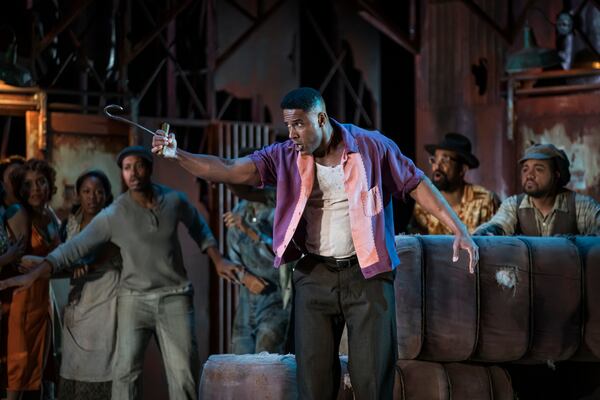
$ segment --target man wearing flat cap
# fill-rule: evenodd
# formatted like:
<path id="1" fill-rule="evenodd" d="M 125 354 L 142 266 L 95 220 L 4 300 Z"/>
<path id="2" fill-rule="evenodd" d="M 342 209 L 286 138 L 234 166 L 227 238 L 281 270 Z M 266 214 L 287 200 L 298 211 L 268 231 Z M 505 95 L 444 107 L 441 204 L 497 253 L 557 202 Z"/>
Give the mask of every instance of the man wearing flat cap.
<path id="1" fill-rule="evenodd" d="M 476 229 L 474 235 L 510 235 L 547 236 L 571 234 L 576 235 L 600 235 L 600 204 L 591 197 L 575 193 L 565 187 L 570 180 L 569 161 L 564 151 L 557 149 L 553 144 L 536 144 L 527 149 L 524 156 L 519 160 L 523 193 L 510 197 L 504 201 L 496 215 L 487 223 Z"/>
<path id="2" fill-rule="evenodd" d="M 433 183 L 440 191 L 471 233 L 478 226 L 491 218 L 498 208 L 499 201 L 496 195 L 481 186 L 472 184 L 465 181 L 466 171 L 479 167 L 479 161 L 472 153 L 470 140 L 463 135 L 456 133 L 447 133 L 440 144 L 429 144 L 424 147 L 430 155 L 429 162 L 431 166 L 431 179 Z M 414 210 L 410 230 L 416 233 L 440 235 L 452 234 L 449 228 L 417 204 Z"/>
<path id="3" fill-rule="evenodd" d="M 141 399 L 141 378 L 145 351 L 151 337 L 155 336 L 161 350 L 171 399 L 196 399 L 200 369 L 198 349 L 196 344 L 193 299 L 193 289 L 187 277 L 177 231 L 180 222 L 186 226 L 191 237 L 202 251 L 206 252 L 214 263 L 219 274 L 227 279 L 236 279 L 235 274 L 239 267 L 221 256 L 214 238 L 206 222 L 184 194 L 151 181 L 153 162 L 152 154 L 141 146 L 131 146 L 122 150 L 117 158 L 123 180 L 128 190 L 102 211 L 77 235 L 50 253 L 45 260 L 26 274 L 0 282 L 0 289 L 13 286 L 28 286 L 39 277 L 68 268 L 103 243 L 112 242 L 120 248 L 123 261 L 117 305 L 117 347 L 105 351 L 116 351 L 116 362 L 113 369 L 112 400 Z"/>

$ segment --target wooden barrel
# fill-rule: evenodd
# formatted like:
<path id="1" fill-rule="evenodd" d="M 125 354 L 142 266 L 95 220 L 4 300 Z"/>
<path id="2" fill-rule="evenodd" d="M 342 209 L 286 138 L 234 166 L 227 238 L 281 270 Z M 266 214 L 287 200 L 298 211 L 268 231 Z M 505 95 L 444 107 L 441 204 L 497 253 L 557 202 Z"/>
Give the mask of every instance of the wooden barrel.
<path id="1" fill-rule="evenodd" d="M 200 384 L 200 399 L 209 400 L 241 400 L 268 399 L 295 400 L 298 396 L 296 377 L 296 363 L 294 355 L 283 355 L 264 353 L 258 354 L 236 355 L 231 354 L 217 355 L 211 355 L 204 366 Z M 353 400 L 353 394 L 347 368 L 348 364 L 347 357 L 341 357 L 341 376 L 340 389 L 337 400 Z"/>
<path id="2" fill-rule="evenodd" d="M 574 243 L 565 238 L 553 237 L 518 237 L 528 245 L 531 259 L 531 281 L 532 298 L 531 311 L 532 315 L 531 342 L 529 352 L 525 357 L 525 361 L 538 361 L 542 362 L 567 360 L 575 353 L 581 343 L 582 323 L 582 292 L 581 269 L 578 251 Z"/>
<path id="3" fill-rule="evenodd" d="M 485 366 L 461 363 L 441 363 L 413 360 L 398 360 L 396 371 L 396 380 L 394 390 L 394 400 L 506 400 L 513 399 L 513 392 L 509 376 L 502 368 L 495 366 Z"/>

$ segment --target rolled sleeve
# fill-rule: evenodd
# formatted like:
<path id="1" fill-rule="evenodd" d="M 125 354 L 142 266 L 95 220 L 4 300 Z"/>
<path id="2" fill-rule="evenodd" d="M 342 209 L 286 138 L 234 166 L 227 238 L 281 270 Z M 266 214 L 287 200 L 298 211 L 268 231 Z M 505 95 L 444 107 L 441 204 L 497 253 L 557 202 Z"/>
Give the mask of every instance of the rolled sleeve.
<path id="1" fill-rule="evenodd" d="M 108 211 L 105 209 L 95 217 L 92 220 L 83 230 L 68 241 L 59 246 L 44 258 L 53 266 L 53 273 L 58 273 L 66 269 L 72 269 L 77 265 L 77 261 L 83 259 L 101 245 L 111 240 L 111 234 L 110 225 L 108 219 Z"/>
<path id="2" fill-rule="evenodd" d="M 398 146 L 389 139 L 387 142 L 387 150 L 385 156 L 385 160 L 388 167 L 383 170 L 386 174 L 386 185 L 393 195 L 400 198 L 405 199 L 407 195 L 415 189 L 423 179 L 425 175 L 422 170 L 416 167 L 412 160 L 402 154 Z"/>
<path id="3" fill-rule="evenodd" d="M 495 234 L 499 228 L 504 234 L 509 236 L 515 233 L 517 222 L 517 196 L 512 196 L 503 201 L 498 210 L 492 218 L 487 222 L 479 226 L 473 233 L 475 235 L 483 235 L 489 233 Z"/>
<path id="4" fill-rule="evenodd" d="M 265 186 L 276 186 L 277 175 L 276 171 L 277 171 L 274 155 L 278 146 L 282 144 L 273 144 L 256 151 L 248 156 L 254 163 L 260 175 L 261 184 L 257 187 L 262 188 Z"/>

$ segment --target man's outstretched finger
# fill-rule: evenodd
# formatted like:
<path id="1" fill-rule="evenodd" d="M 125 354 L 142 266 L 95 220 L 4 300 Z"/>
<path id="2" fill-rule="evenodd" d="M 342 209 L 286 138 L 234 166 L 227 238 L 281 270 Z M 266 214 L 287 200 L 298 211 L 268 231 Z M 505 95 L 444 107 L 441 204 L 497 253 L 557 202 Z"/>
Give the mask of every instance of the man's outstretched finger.
<path id="1" fill-rule="evenodd" d="M 468 249 L 469 255 L 469 271 L 471 274 L 475 272 L 475 268 L 477 264 L 479 259 L 478 250 L 476 247 L 471 247 Z"/>
<path id="2" fill-rule="evenodd" d="M 453 253 L 452 260 L 453 262 L 457 262 L 459 258 L 459 243 L 458 239 L 455 239 L 453 243 Z"/>
<path id="3" fill-rule="evenodd" d="M 474 272 L 474 252 L 473 248 L 469 248 L 468 250 L 469 258 L 469 273 L 473 274 Z"/>

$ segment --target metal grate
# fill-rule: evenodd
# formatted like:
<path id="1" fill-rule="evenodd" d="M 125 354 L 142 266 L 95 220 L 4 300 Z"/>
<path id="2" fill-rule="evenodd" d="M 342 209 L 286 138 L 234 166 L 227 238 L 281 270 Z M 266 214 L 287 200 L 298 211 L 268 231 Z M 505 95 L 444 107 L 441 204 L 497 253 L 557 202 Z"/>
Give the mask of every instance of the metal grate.
<path id="1" fill-rule="evenodd" d="M 226 158 L 237 158 L 240 150 L 245 147 L 256 147 L 260 148 L 273 142 L 274 132 L 269 125 L 256 123 L 242 122 L 217 121 L 210 125 L 208 131 L 208 144 L 207 153 Z M 229 353 L 231 349 L 232 324 L 238 297 L 237 288 L 214 274 L 211 280 L 211 353 Z M 223 222 L 223 215 L 234 208 L 239 200 L 222 184 L 211 184 L 209 196 L 210 218 L 210 225 L 219 242 L 220 251 L 225 255 L 227 251 L 226 242 L 226 229 Z"/>

